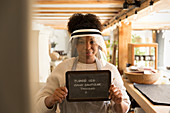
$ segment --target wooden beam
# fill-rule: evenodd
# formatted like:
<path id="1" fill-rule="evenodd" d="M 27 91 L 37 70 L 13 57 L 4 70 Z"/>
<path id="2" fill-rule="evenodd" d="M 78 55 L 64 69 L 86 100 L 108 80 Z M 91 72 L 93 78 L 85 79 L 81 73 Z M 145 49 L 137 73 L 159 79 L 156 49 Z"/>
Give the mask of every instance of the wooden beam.
<path id="1" fill-rule="evenodd" d="M 34 19 L 37 20 L 50 20 L 48 21 L 53 20 L 67 20 L 71 17 L 67 16 L 68 17 L 61 16 L 63 17 L 32 17 L 33 21 Z M 107 20 L 113 18 L 111 17 L 99 17 L 100 20 Z"/>
<path id="2" fill-rule="evenodd" d="M 106 8 L 108 7 L 103 8 L 99 7 L 93 8 L 89 7 L 89 8 L 84 7 L 76 8 L 78 7 L 72 8 L 67 7 L 65 8 L 60 7 L 52 8 L 41 8 L 37 7 L 39 8 L 35 7 L 32 9 L 36 11 L 37 10 L 51 11 L 52 10 L 61 11 L 59 10 L 66 11 L 67 12 L 71 10 L 71 11 L 80 10 L 86 10 L 84 11 L 88 10 L 92 11 L 91 10 L 99 11 L 110 12 L 118 12 L 122 10 L 122 8 L 117 8 L 119 7 L 113 8 Z"/>
<path id="3" fill-rule="evenodd" d="M 156 40 L 156 30 L 152 30 L 152 35 L 153 43 L 157 43 Z"/>
<path id="4" fill-rule="evenodd" d="M 120 10 L 121 12 L 121 8 L 33 8 L 33 13 L 88 13 L 86 12 L 91 13 L 110 13 L 117 14 Z"/>
<path id="5" fill-rule="evenodd" d="M 79 1 L 81 0 L 77 1 L 79 0 L 75 1 L 71 1 L 65 0 L 67 1 L 62 0 L 64 1 L 39 1 L 34 3 L 37 4 L 97 4 L 95 5 L 100 4 L 122 4 L 125 2 L 123 0 L 119 0 L 118 2 L 118 0 L 110 1 Z"/>
<path id="6" fill-rule="evenodd" d="M 123 74 L 123 72 L 126 68 L 126 64 L 128 59 L 128 43 L 132 42 L 131 41 L 131 21 L 128 25 L 123 22 L 121 22 L 122 26 L 120 27 L 119 28 L 119 32 L 118 47 L 118 67 L 120 74 Z"/>
<path id="7" fill-rule="evenodd" d="M 106 8 L 113 8 L 111 7 L 118 8 L 122 8 L 122 4 L 124 3 L 105 2 L 87 2 L 89 1 L 83 2 L 76 2 L 78 3 L 74 2 L 69 2 L 71 3 L 67 2 L 60 2 L 62 3 L 54 1 L 52 3 L 52 1 L 50 2 L 42 2 L 44 3 L 38 2 L 32 5 L 33 8 L 39 7 L 40 8 L 50 8 L 48 7 L 53 8 L 59 7 L 62 8 L 77 8 L 75 7 L 82 8 L 96 8 L 100 7 L 101 9 L 101 7 Z"/>
<path id="8" fill-rule="evenodd" d="M 33 13 L 33 15 L 73 15 L 74 13 L 78 13 L 76 12 L 35 12 L 37 13 Z M 115 15 L 118 13 L 106 12 L 89 12 L 92 13 L 96 15 Z M 84 12 L 77 12 L 80 13 L 86 13 Z M 85 12 L 88 13 L 88 11 Z"/>
<path id="9" fill-rule="evenodd" d="M 57 8 L 55 7 L 60 8 L 99 8 L 97 7 L 104 8 L 114 8 L 112 7 L 117 8 L 122 8 L 122 4 L 60 4 L 62 5 L 58 4 L 35 4 L 34 3 L 33 8 L 39 8 L 37 7 L 42 8 Z"/>
<path id="10" fill-rule="evenodd" d="M 33 13 L 33 17 L 69 17 L 73 15 L 75 13 Z M 92 13 L 99 17 L 112 17 L 116 15 L 117 14 L 111 13 Z"/>
<path id="11" fill-rule="evenodd" d="M 98 1 L 94 0 L 87 0 L 89 1 L 83 0 L 38 0 L 36 3 L 35 1 L 32 8 L 33 10 L 33 20 L 50 20 L 48 21 L 55 20 L 68 20 L 69 17 L 74 13 L 90 13 L 94 14 L 98 16 L 100 20 L 105 21 L 109 20 L 115 16 L 116 14 L 122 10 L 122 5 L 124 2 L 124 0 L 102 0 Z M 67 14 L 69 15 L 66 15 Z M 102 23 L 103 25 L 103 22 Z"/>
<path id="12" fill-rule="evenodd" d="M 117 15 L 116 16 L 120 18 L 117 19 L 113 18 L 109 21 L 105 23 L 103 23 L 107 25 L 105 28 L 105 29 L 113 25 L 115 24 L 113 23 L 117 23 L 120 19 L 122 20 L 126 18 L 126 15 L 130 16 L 134 15 L 136 10 L 138 11 L 138 15 L 139 13 L 139 12 L 149 6 L 150 6 L 150 0 L 146 0 L 145 2 L 141 4 L 141 6 L 137 9 L 133 6 L 129 7 L 129 10 L 123 10 Z M 140 13 L 142 17 L 147 15 L 145 14 L 147 13 L 151 13 L 146 11 L 144 12 L 146 13 L 142 12 L 144 13 Z M 161 1 L 159 0 L 154 0 L 154 4 L 159 1 Z M 168 0 L 160 0 L 162 1 L 166 1 Z M 108 22 L 109 24 L 110 25 L 107 24 Z"/>

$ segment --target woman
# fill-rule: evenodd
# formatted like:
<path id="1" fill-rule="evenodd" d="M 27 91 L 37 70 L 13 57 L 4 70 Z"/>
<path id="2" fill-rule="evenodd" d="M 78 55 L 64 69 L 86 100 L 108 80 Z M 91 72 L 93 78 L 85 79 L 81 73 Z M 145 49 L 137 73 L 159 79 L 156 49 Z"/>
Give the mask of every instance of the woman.
<path id="1" fill-rule="evenodd" d="M 100 31 L 103 29 L 99 20 L 95 15 L 91 14 L 85 14 L 87 15 L 79 14 L 74 14 L 70 19 L 68 23 L 68 30 L 71 35 L 70 43 L 71 47 L 70 55 L 72 58 L 66 60 L 59 64 L 48 78 L 47 81 L 46 86 L 40 90 L 37 96 L 36 107 L 38 113 L 54 113 L 58 104 L 61 113 L 115 113 L 113 112 L 120 113 L 124 113 L 128 111 L 130 103 L 129 98 L 125 90 L 127 89 L 123 86 L 123 82 L 119 73 L 115 66 L 107 62 L 106 61 L 106 47 Z M 70 70 L 74 71 L 79 70 L 77 71 L 84 70 L 110 70 L 111 72 L 112 80 L 113 84 L 111 85 L 109 91 L 110 93 L 109 98 L 112 100 L 108 101 L 78 102 L 68 102 L 66 99 L 68 92 L 67 88 L 65 86 L 65 73 Z"/>

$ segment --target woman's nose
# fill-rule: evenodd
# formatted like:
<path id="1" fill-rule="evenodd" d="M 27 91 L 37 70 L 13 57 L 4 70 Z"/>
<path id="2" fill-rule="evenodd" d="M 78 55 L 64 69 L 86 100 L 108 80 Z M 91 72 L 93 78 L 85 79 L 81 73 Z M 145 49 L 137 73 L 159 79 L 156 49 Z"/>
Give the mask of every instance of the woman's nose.
<path id="1" fill-rule="evenodd" d="M 89 49 L 91 49 L 91 45 L 90 42 L 86 42 L 86 47 L 87 51 Z"/>

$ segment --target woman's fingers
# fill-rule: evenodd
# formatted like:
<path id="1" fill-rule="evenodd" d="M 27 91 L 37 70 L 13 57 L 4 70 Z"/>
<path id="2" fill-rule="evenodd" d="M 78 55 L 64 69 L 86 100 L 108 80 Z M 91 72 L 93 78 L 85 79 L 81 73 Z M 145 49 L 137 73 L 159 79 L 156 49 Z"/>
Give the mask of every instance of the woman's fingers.
<path id="1" fill-rule="evenodd" d="M 66 87 L 61 87 L 57 89 L 56 89 L 53 95 L 54 95 L 53 98 L 54 96 L 54 100 L 59 102 L 60 103 L 66 98 L 68 91 Z"/>
<path id="2" fill-rule="evenodd" d="M 61 87 L 59 88 L 58 88 L 54 91 L 53 95 L 49 96 L 45 98 L 45 105 L 49 108 L 51 109 L 56 102 L 59 102 L 60 103 L 66 98 L 68 91 L 66 87 Z"/>
<path id="3" fill-rule="evenodd" d="M 61 89 L 62 90 L 67 93 L 68 93 L 68 91 L 66 87 L 60 87 Z"/>
<path id="4" fill-rule="evenodd" d="M 54 94 L 53 96 L 55 103 L 56 101 L 60 103 L 62 102 L 62 98 L 61 98 L 58 96 Z"/>
<path id="5" fill-rule="evenodd" d="M 122 101 L 122 95 L 121 94 L 117 97 L 119 98 L 116 98 L 116 101 L 115 99 L 116 103 L 121 103 Z"/>
<path id="6" fill-rule="evenodd" d="M 113 85 L 112 84 L 109 90 L 110 93 L 109 98 L 111 98 L 115 103 L 119 103 L 122 102 L 122 95 L 121 90 L 117 87 L 116 87 Z"/>
<path id="7" fill-rule="evenodd" d="M 65 97 L 67 94 L 68 93 L 61 89 L 56 89 L 55 94 L 59 96 L 60 97 Z"/>
<path id="8" fill-rule="evenodd" d="M 115 98 L 113 98 L 116 104 L 117 103 L 121 103 L 122 101 L 122 93 L 120 92 L 121 93 L 117 93 L 119 94 L 113 97 Z"/>

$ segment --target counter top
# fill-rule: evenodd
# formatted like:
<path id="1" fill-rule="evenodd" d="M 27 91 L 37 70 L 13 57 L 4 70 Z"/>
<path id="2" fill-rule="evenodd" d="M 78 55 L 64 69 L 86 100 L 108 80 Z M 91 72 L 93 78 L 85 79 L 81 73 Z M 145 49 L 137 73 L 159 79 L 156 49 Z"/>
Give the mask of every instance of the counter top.
<path id="1" fill-rule="evenodd" d="M 133 82 L 132 84 L 128 79 L 123 79 L 124 83 L 125 88 L 126 86 L 127 91 L 135 100 L 146 113 L 170 113 L 170 106 L 164 105 L 155 105 L 153 104 L 144 96 L 133 86 Z"/>

